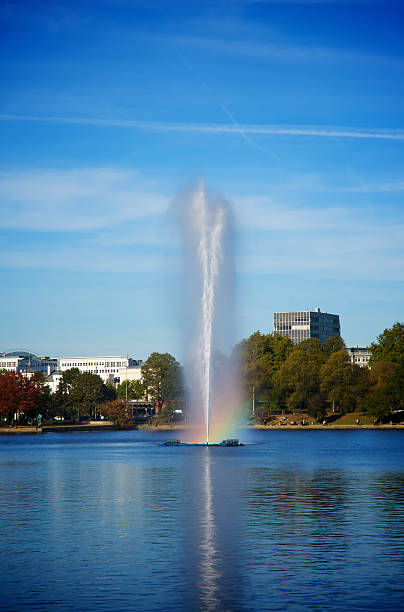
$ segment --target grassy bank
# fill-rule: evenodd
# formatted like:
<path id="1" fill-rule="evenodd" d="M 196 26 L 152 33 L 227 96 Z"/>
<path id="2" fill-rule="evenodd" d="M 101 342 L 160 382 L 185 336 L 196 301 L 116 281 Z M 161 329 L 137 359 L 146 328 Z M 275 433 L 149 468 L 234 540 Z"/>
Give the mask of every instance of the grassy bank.
<path id="1" fill-rule="evenodd" d="M 313 422 L 306 417 L 308 425 L 303 425 L 297 424 L 303 419 L 297 420 L 297 415 L 288 415 L 288 421 L 281 421 L 277 419 L 264 425 L 251 423 L 245 427 L 249 429 L 266 430 L 322 430 L 385 429 L 393 429 L 404 430 L 404 423 L 392 424 L 381 424 L 373 425 L 369 418 L 359 417 L 352 412 L 352 414 L 342 416 L 333 422 L 325 425 Z M 33 426 L 9 427 L 4 427 L 0 428 L 0 435 L 15 435 L 28 434 L 80 432 L 109 431 L 117 431 L 121 429 L 108 420 L 102 422 L 92 422 L 84 424 L 67 424 L 59 423 L 56 425 L 47 425 L 37 429 Z M 189 429 L 190 426 L 186 424 L 172 424 L 150 425 L 142 424 L 129 429 L 137 429 L 145 431 L 183 431 Z M 359 418 L 360 424 L 356 423 Z"/>

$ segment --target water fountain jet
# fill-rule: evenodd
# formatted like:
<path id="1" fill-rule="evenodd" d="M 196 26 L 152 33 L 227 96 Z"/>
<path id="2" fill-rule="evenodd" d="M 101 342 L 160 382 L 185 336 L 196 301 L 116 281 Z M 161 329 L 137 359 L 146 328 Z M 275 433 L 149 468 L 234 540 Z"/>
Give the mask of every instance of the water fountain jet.
<path id="1" fill-rule="evenodd" d="M 197 189 L 179 198 L 176 203 L 176 209 L 180 223 L 185 252 L 184 257 L 187 301 L 186 316 L 191 319 L 188 337 L 188 350 L 185 369 L 189 400 L 189 414 L 194 444 L 197 437 L 203 445 L 218 444 L 222 438 L 218 436 L 233 434 L 235 414 L 238 408 L 237 386 L 234 363 L 225 353 L 230 351 L 234 341 L 233 316 L 234 306 L 233 283 L 234 278 L 233 267 L 234 246 L 233 227 L 233 217 L 230 205 L 224 198 L 207 193 L 204 181 L 200 181 Z M 235 445 L 232 437 L 232 443 L 226 446 Z"/>

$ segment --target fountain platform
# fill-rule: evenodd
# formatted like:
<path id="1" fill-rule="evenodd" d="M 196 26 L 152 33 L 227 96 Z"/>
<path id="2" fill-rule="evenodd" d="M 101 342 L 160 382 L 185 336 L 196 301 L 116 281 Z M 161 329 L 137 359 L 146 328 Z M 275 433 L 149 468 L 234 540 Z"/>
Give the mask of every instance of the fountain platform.
<path id="1" fill-rule="evenodd" d="M 183 442 L 179 440 L 167 440 L 159 444 L 159 446 L 170 446 L 168 447 L 175 446 L 201 446 L 224 447 L 234 447 L 245 446 L 237 439 L 226 439 L 219 443 L 192 443 Z"/>

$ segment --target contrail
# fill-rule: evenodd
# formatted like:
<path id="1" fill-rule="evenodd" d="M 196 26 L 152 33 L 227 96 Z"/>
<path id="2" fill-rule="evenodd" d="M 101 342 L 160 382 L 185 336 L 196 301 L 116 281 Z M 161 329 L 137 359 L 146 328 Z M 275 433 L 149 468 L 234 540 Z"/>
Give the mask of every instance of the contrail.
<path id="1" fill-rule="evenodd" d="M 183 123 L 128 120 L 109 118 L 105 119 L 97 118 L 20 115 L 11 114 L 0 114 L 0 121 L 40 122 L 84 125 L 106 127 L 132 128 L 147 131 L 176 132 L 189 132 L 213 134 L 239 134 L 241 129 L 245 134 L 271 135 L 280 136 L 290 136 L 367 139 L 404 140 L 404 130 L 399 129 L 363 128 L 356 127 L 352 128 L 340 127 L 261 124 L 240 124 L 234 125 L 215 123 Z"/>
<path id="2" fill-rule="evenodd" d="M 271 151 L 268 151 L 259 145 L 251 138 L 247 135 L 238 122 L 234 116 L 230 111 L 221 101 L 217 99 L 211 87 L 198 75 L 189 62 L 182 58 L 182 61 L 185 66 L 196 78 L 200 83 L 208 92 L 211 97 L 227 116 L 236 128 L 238 132 L 248 145 L 256 149 L 265 154 L 269 154 L 279 161 L 279 157 Z"/>

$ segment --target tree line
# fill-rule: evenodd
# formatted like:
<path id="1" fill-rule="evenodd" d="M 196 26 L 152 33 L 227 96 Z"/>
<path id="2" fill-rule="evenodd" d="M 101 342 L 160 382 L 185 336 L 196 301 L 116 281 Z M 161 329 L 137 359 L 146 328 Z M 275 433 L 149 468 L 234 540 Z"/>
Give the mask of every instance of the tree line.
<path id="1" fill-rule="evenodd" d="M 287 337 L 276 334 L 263 334 L 258 331 L 240 342 L 235 350 L 241 365 L 242 380 L 246 402 L 250 402 L 253 393 L 257 408 L 256 416 L 263 421 L 274 413 L 286 410 L 308 414 L 312 418 L 321 419 L 331 412 L 344 413 L 356 411 L 368 413 L 377 421 L 383 421 L 391 417 L 392 411 L 404 409 L 404 323 L 395 323 L 392 328 L 385 330 L 371 346 L 370 368 L 352 363 L 341 336 L 333 336 L 321 343 L 315 337 L 296 344 Z"/>
<path id="2" fill-rule="evenodd" d="M 77 368 L 72 368 L 63 372 L 57 389 L 53 394 L 42 372 L 35 372 L 32 377 L 25 376 L 19 372 L 0 371 L 0 416 L 2 425 L 35 423 L 39 413 L 44 421 L 56 418 L 77 422 L 84 419 L 98 419 L 102 416 L 109 418 L 121 426 L 127 426 L 132 422 L 126 401 L 134 399 L 147 398 L 153 402 L 161 420 L 166 421 L 170 419 L 175 409 L 182 406 L 183 392 L 181 365 L 169 354 L 152 353 L 141 367 L 142 379 L 123 381 L 116 387 L 112 384 L 104 382 L 99 375 L 89 372 L 82 372 Z"/>
<path id="3" fill-rule="evenodd" d="M 264 334 L 258 331 L 240 342 L 234 349 L 232 357 L 239 362 L 241 380 L 246 412 L 250 414 L 254 397 L 255 417 L 264 421 L 272 415 L 286 410 L 308 414 L 312 418 L 321 419 L 331 412 L 342 413 L 357 411 L 367 413 L 376 421 L 385 421 L 391 418 L 393 411 L 404 410 L 404 324 L 398 322 L 383 332 L 371 346 L 370 369 L 352 363 L 341 336 L 330 337 L 322 344 L 314 337 L 295 345 L 288 337 L 275 334 Z M 176 408 L 187 409 L 181 364 L 171 355 L 153 352 L 141 367 L 142 379 L 122 382 L 116 387 L 105 382 L 97 375 L 74 368 L 64 371 L 56 393 L 52 394 L 43 374 L 37 371 L 30 379 L 17 372 L 0 371 L 0 414 L 3 424 L 16 421 L 23 423 L 35 419 L 39 413 L 47 420 L 56 417 L 78 421 L 82 418 L 98 418 L 104 415 L 123 427 L 130 422 L 126 399 L 147 398 L 153 402 L 163 422 L 171 419 Z"/>

